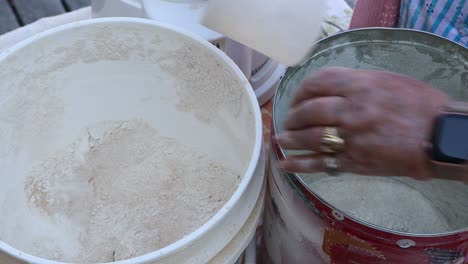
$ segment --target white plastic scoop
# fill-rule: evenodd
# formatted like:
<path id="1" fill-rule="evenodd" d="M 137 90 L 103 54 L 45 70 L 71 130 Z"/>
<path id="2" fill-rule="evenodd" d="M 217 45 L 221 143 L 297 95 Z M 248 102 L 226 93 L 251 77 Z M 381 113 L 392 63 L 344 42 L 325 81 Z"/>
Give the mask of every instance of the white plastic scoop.
<path id="1" fill-rule="evenodd" d="M 208 2 L 201 23 L 205 26 L 249 47 L 259 52 L 288 66 L 295 66 L 301 63 L 307 56 L 313 45 L 320 35 L 322 22 L 325 17 L 326 7 L 324 0 L 208 0 Z"/>

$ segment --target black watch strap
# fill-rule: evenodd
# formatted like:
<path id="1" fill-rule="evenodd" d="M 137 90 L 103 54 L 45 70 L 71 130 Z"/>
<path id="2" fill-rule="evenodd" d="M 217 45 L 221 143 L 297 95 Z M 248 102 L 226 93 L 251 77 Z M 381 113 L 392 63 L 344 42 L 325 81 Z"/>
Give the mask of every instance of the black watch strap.
<path id="1" fill-rule="evenodd" d="M 462 163 L 461 164 L 441 162 L 433 160 L 431 160 L 431 166 L 434 178 L 446 179 L 462 181 L 468 184 L 468 162 Z M 453 102 L 443 110 L 442 114 L 457 114 L 464 115 L 468 116 L 468 104 L 463 102 Z M 468 134 L 466 139 L 468 141 Z"/>

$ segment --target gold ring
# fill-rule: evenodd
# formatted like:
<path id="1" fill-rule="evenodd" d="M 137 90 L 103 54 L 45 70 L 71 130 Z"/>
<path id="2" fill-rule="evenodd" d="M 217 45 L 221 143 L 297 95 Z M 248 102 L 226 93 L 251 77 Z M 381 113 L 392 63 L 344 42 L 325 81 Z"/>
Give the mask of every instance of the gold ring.
<path id="1" fill-rule="evenodd" d="M 340 151 L 344 148 L 344 141 L 343 139 L 339 137 L 337 129 L 333 127 L 326 127 L 323 132 L 320 148 L 321 152 L 326 153 L 334 154 Z"/>

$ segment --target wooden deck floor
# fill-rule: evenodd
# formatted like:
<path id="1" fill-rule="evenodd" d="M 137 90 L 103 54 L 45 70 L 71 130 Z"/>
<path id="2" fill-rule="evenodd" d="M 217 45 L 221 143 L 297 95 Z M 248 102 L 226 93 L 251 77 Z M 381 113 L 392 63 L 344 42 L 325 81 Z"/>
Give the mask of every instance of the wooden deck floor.
<path id="1" fill-rule="evenodd" d="M 75 10 L 90 5 L 91 0 L 0 0 L 0 35 L 25 25 L 32 23 L 41 18 L 44 17 L 52 16 Z"/>

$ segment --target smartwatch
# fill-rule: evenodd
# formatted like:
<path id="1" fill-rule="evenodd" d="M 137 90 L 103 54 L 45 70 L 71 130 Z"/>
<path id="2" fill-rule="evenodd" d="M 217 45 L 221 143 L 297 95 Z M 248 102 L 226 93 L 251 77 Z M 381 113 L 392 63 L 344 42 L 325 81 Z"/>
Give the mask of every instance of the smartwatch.
<path id="1" fill-rule="evenodd" d="M 436 120 L 432 138 L 431 159 L 431 165 L 434 178 L 438 178 L 456 180 L 468 182 L 468 104 L 460 102 L 455 102 L 445 108 Z"/>

